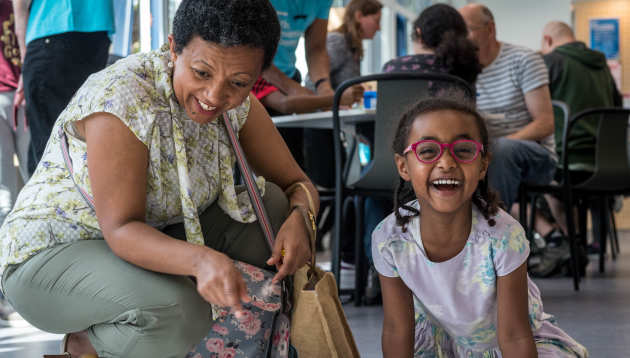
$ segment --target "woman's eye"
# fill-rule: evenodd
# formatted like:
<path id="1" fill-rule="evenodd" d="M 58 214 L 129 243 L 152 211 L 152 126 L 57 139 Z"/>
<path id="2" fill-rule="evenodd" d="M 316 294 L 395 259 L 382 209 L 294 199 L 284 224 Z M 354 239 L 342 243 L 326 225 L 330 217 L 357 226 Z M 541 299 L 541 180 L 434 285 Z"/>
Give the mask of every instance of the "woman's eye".
<path id="1" fill-rule="evenodd" d="M 193 71 L 197 77 L 201 78 L 202 79 L 206 79 L 210 77 L 209 73 L 201 70 L 193 69 Z"/>
<path id="2" fill-rule="evenodd" d="M 247 87 L 247 83 L 246 82 L 236 81 L 231 82 L 237 87 L 243 88 Z"/>

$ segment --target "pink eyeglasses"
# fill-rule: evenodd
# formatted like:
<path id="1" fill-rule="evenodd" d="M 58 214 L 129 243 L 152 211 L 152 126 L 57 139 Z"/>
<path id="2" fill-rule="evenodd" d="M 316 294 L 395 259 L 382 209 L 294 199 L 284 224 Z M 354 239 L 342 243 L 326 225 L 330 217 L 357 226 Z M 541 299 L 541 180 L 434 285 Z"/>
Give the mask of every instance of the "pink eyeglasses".
<path id="1" fill-rule="evenodd" d="M 469 163 L 475 160 L 484 149 L 483 145 L 477 141 L 465 139 L 456 140 L 450 143 L 443 143 L 430 139 L 428 140 L 421 140 L 410 145 L 404 150 L 403 155 L 406 155 L 408 152 L 413 151 L 420 162 L 427 164 L 433 163 L 439 160 L 444 152 L 445 147 L 449 150 L 452 156 L 457 162 L 464 163 Z"/>

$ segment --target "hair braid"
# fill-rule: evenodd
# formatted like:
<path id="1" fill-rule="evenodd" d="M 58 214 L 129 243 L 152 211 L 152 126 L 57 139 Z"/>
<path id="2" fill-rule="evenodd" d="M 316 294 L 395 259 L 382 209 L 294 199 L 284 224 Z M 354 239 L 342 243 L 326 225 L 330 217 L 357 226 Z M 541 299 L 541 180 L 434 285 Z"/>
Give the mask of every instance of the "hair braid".
<path id="1" fill-rule="evenodd" d="M 473 203 L 477 206 L 490 226 L 494 226 L 496 223 L 496 221 L 490 217 L 496 215 L 500 204 L 498 194 L 493 190 L 489 187 L 487 177 L 479 181 L 478 187 L 472 199 Z"/>
<path id="2" fill-rule="evenodd" d="M 399 178 L 399 183 L 395 192 L 394 197 L 394 211 L 396 218 L 396 223 L 402 227 L 402 231 L 406 232 L 407 229 L 406 226 L 411 218 L 419 215 L 419 211 L 415 208 L 405 204 L 411 200 L 415 197 L 413 190 L 409 189 L 408 183 L 401 178 Z M 411 212 L 411 215 L 403 215 L 400 211 L 401 208 Z"/>

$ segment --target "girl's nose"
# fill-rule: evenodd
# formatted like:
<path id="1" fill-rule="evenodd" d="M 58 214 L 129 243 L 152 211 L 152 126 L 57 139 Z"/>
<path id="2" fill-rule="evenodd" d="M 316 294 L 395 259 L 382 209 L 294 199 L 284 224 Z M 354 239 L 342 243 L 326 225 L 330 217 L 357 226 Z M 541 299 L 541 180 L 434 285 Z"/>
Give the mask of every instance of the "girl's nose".
<path id="1" fill-rule="evenodd" d="M 439 159 L 438 158 L 437 165 L 438 167 L 443 170 L 449 170 L 455 167 L 457 164 L 455 159 L 447 148 L 444 148 L 444 151 Z"/>

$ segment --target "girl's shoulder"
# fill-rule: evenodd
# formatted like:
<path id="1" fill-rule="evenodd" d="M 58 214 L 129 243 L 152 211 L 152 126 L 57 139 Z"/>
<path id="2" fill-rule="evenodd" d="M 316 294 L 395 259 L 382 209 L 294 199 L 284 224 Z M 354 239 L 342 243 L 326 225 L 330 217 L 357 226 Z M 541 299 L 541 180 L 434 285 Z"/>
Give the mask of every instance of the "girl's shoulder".
<path id="1" fill-rule="evenodd" d="M 523 229 L 519 222 L 501 208 L 492 218 L 496 223 L 491 227 L 488 222 L 483 216 L 480 211 L 475 208 L 473 218 L 473 226 L 475 233 L 470 237 L 479 244 L 488 243 L 494 253 L 509 252 L 513 251 L 521 254 L 529 251 L 529 244 L 527 240 Z"/>
<path id="2" fill-rule="evenodd" d="M 376 226 L 372 234 L 373 240 L 384 241 L 394 239 L 412 240 L 413 239 L 409 229 L 411 225 L 411 221 L 418 216 L 413 216 L 406 225 L 405 228 L 397 223 L 396 213 L 392 212 Z M 412 207 L 418 209 L 417 199 L 406 204 L 407 205 Z M 405 216 L 413 214 L 412 213 L 400 207 L 400 213 Z"/>

